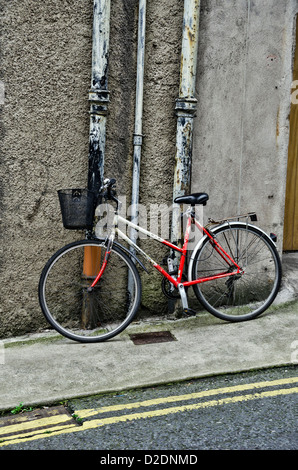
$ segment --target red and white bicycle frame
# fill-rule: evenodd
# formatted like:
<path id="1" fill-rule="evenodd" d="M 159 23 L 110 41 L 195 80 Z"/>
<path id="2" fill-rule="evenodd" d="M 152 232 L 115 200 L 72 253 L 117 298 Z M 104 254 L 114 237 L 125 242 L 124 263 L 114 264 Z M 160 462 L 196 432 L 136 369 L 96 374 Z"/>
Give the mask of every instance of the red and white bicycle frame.
<path id="1" fill-rule="evenodd" d="M 183 307 L 187 308 L 187 302 L 184 288 L 200 283 L 211 281 L 217 279 L 236 275 L 243 272 L 241 268 L 220 245 L 213 236 L 211 232 L 200 224 L 196 219 L 193 211 L 190 207 L 186 213 L 187 217 L 187 224 L 184 237 L 184 242 L 181 248 L 124 218 L 119 215 L 116 210 L 113 222 L 111 233 L 108 238 L 107 250 L 103 263 L 99 272 L 91 286 L 92 289 L 99 280 L 103 273 L 107 264 L 113 243 L 116 235 L 120 237 L 124 240 L 144 257 L 156 269 L 170 282 L 179 290 L 183 303 Z M 188 281 L 182 281 L 182 276 L 185 263 L 192 223 L 194 224 L 202 234 L 209 238 L 213 247 L 221 257 L 227 263 L 227 271 L 212 276 L 202 277 L 193 280 L 188 276 Z M 181 254 L 177 276 L 173 276 L 164 269 L 136 244 L 123 232 L 119 228 L 118 223 L 120 222 L 142 233 L 168 247 L 176 252 Z"/>

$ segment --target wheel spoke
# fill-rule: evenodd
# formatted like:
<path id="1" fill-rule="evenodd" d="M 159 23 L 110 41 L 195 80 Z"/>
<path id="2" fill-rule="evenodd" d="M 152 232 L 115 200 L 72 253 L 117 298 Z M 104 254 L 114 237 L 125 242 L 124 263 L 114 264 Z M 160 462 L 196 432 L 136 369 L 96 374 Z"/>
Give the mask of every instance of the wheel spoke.
<path id="1" fill-rule="evenodd" d="M 102 266 L 106 251 L 106 247 L 98 242 L 86 241 L 71 244 L 56 253 L 48 263 L 41 277 L 39 290 L 41 307 L 47 319 L 53 327 L 62 334 L 69 338 L 80 341 L 87 342 L 103 341 L 114 336 L 124 329 L 131 321 L 137 311 L 140 301 L 140 294 L 141 288 L 140 279 L 136 268 L 128 256 L 117 247 L 113 247 L 107 266 L 98 282 L 92 290 L 88 289 Z M 130 271 L 133 287 L 128 293 L 128 275 Z"/>
<path id="2" fill-rule="evenodd" d="M 243 273 L 195 285 L 194 290 L 199 300 L 209 312 L 225 320 L 239 321 L 252 318 L 263 312 L 273 301 L 279 288 L 281 275 L 281 270 L 279 256 L 273 244 L 257 228 L 239 223 L 229 226 L 223 227 L 216 231 L 216 240 L 235 262 L 243 269 Z M 193 279 L 212 276 L 217 272 L 229 272 L 229 268 L 210 241 L 206 241 L 198 252 L 194 261 L 193 272 Z M 223 265 L 227 266 L 223 270 Z"/>

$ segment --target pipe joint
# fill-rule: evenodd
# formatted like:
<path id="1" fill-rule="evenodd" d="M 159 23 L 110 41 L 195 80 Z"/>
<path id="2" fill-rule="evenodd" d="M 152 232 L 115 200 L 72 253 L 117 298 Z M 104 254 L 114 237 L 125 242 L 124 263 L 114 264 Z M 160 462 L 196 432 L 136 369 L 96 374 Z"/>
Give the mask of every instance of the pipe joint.
<path id="1" fill-rule="evenodd" d="M 143 136 L 143 135 L 138 134 L 134 134 L 133 142 L 134 146 L 142 146 Z"/>
<path id="2" fill-rule="evenodd" d="M 178 98 L 176 101 L 175 111 L 176 109 L 177 114 L 183 113 L 184 114 L 191 115 L 195 115 L 195 114 L 197 107 L 197 100 L 194 98 Z"/>
<path id="3" fill-rule="evenodd" d="M 108 103 L 109 101 L 109 91 L 108 91 L 104 89 L 99 89 L 91 88 L 93 89 L 89 90 L 89 101 L 91 102 Z"/>
<path id="4" fill-rule="evenodd" d="M 106 90 L 101 90 L 91 89 L 89 92 L 90 111 L 90 115 L 106 115 L 108 111 L 109 96 L 109 92 Z"/>

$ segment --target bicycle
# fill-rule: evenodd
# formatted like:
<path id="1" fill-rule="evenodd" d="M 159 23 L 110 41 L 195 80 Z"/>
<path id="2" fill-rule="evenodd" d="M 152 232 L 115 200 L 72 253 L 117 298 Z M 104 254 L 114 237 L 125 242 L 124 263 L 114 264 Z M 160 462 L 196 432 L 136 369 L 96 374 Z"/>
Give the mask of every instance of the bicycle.
<path id="1" fill-rule="evenodd" d="M 204 227 L 195 217 L 195 205 L 205 204 L 209 198 L 207 193 L 197 193 L 176 198 L 174 202 L 180 205 L 185 204 L 189 206 L 186 212 L 187 223 L 182 247 L 174 244 L 133 223 L 119 215 L 120 202 L 116 196 L 114 179 L 106 179 L 100 193 L 104 199 L 115 203 L 112 227 L 107 237 L 97 238 L 91 228 L 94 216 L 94 202 L 90 221 L 82 223 L 80 228 L 87 228 L 85 239 L 68 244 L 56 252 L 45 265 L 40 278 L 39 287 L 39 300 L 42 311 L 50 325 L 62 335 L 76 341 L 88 343 L 108 340 L 123 331 L 133 320 L 140 306 L 142 286 L 137 264 L 148 272 L 146 268 L 135 253 L 140 253 L 164 278 L 165 282 L 171 289 L 163 289 L 164 294 L 181 299 L 183 312 L 187 315 L 196 314 L 189 307 L 187 289 L 192 287 L 197 299 L 208 312 L 222 320 L 231 321 L 243 321 L 255 318 L 265 311 L 273 302 L 279 290 L 281 281 L 281 262 L 277 251 L 273 234 L 269 235 L 259 228 L 247 221 L 257 220 L 254 212 L 216 222 L 209 219 L 209 224 Z M 167 261 L 172 261 L 173 255 L 180 256 L 178 271 L 165 270 L 125 234 L 119 228 L 119 222 L 141 232 L 150 238 L 168 247 L 171 251 Z M 203 235 L 192 252 L 190 258 L 186 262 L 190 231 L 194 224 Z M 115 240 L 117 235 L 127 242 L 134 251 Z M 72 190 L 72 200 L 76 199 L 76 190 Z M 64 222 L 66 228 L 78 228 L 78 226 L 70 227 Z M 246 221 L 240 221 L 244 216 Z"/>

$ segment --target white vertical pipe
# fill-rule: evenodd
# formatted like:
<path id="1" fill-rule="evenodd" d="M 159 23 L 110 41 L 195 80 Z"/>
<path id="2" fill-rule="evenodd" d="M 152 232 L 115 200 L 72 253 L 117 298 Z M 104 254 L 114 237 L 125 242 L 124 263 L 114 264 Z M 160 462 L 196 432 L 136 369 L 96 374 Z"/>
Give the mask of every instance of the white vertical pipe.
<path id="1" fill-rule="evenodd" d="M 134 140 L 133 168 L 132 183 L 132 201 L 131 221 L 136 224 L 138 224 L 138 212 L 139 196 L 140 174 L 141 153 L 142 141 L 143 103 L 144 73 L 145 45 L 146 17 L 146 0 L 139 0 L 138 30 L 137 66 L 135 117 Z M 137 236 L 137 231 L 131 228 L 130 236 L 133 242 L 136 242 Z"/>
<path id="2" fill-rule="evenodd" d="M 143 102 L 144 74 L 145 44 L 146 18 L 146 0 L 139 0 L 138 31 L 137 64 L 136 92 L 135 113 L 134 144 L 133 164 L 132 187 L 131 214 L 131 221 L 138 225 L 138 213 L 139 197 L 140 175 L 141 153 L 142 142 Z M 129 271 L 128 278 L 128 290 L 133 296 L 133 284 L 131 274 Z M 130 239 L 136 244 L 138 232 L 132 228 L 130 230 Z M 135 254 L 135 249 L 131 246 L 130 249 L 131 253 Z"/>

